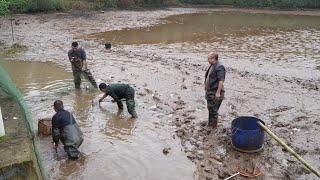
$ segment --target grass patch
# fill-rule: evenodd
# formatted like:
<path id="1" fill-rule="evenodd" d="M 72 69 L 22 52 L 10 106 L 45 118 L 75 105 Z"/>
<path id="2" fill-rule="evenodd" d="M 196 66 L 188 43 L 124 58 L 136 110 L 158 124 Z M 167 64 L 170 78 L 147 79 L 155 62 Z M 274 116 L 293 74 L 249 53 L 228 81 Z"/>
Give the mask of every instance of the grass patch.
<path id="1" fill-rule="evenodd" d="M 2 55 L 7 57 L 11 57 L 18 54 L 25 52 L 27 50 L 27 46 L 16 43 L 15 42 L 12 46 L 8 47 L 3 47 Z"/>
<path id="2" fill-rule="evenodd" d="M 64 11 L 70 9 L 71 5 L 71 1 L 69 0 L 28 0 L 29 2 L 28 6 L 22 11 L 27 12 L 40 12 L 57 11 Z"/>
<path id="3" fill-rule="evenodd" d="M 8 140 L 8 136 L 6 135 L 1 137 L 0 138 L 0 142 L 3 142 Z"/>

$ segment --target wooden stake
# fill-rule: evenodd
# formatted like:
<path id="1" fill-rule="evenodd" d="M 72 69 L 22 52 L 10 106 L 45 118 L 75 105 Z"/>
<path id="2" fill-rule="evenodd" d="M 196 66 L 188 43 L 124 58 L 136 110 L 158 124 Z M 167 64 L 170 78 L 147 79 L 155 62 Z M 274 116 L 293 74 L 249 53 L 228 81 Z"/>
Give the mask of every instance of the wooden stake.
<path id="1" fill-rule="evenodd" d="M 11 24 L 12 36 L 13 44 L 14 42 L 14 33 L 13 26 L 13 22 L 15 19 L 14 18 L 10 18 Z"/>

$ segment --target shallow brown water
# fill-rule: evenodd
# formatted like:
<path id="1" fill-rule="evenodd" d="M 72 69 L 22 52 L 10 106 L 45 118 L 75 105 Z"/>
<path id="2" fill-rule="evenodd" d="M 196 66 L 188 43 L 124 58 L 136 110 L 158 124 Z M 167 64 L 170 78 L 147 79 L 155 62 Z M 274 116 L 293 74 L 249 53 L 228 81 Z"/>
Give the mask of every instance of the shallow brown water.
<path id="1" fill-rule="evenodd" d="M 49 62 L 48 63 L 38 62 L 14 61 L 0 61 L 1 65 L 8 71 L 11 77 L 16 84 L 20 91 L 27 96 L 37 96 L 42 93 L 53 92 L 57 92 L 63 89 L 67 89 L 68 85 L 73 81 L 71 73 L 66 71 L 61 67 Z"/>
<path id="2" fill-rule="evenodd" d="M 123 112 L 117 112 L 117 106 L 108 100 L 99 106 L 97 101 L 99 94 L 97 91 L 91 88 L 84 88 L 76 91 L 73 88 L 72 74 L 64 71 L 64 69 L 52 63 L 8 61 L 1 61 L 1 63 L 7 70 L 19 89 L 24 93 L 27 104 L 30 108 L 32 118 L 36 127 L 38 118 L 52 117 L 53 113 L 52 104 L 54 100 L 59 99 L 63 100 L 66 109 L 72 112 L 84 133 L 85 140 L 80 149 L 83 154 L 80 160 L 75 162 L 67 160 L 63 147 L 59 147 L 58 154 L 53 151 L 50 137 L 39 137 L 38 139 L 40 150 L 43 155 L 43 159 L 49 179 L 163 179 L 192 179 L 193 170 L 193 166 L 180 150 L 180 147 L 176 141 L 172 140 L 168 128 L 158 129 L 155 128 L 149 112 L 137 106 L 140 118 L 135 120 L 129 119 L 126 110 Z M 162 153 L 162 149 L 170 146 L 172 150 L 167 157 Z M 89 83 L 84 83 L 86 87 Z"/>
<path id="3" fill-rule="evenodd" d="M 116 44 L 124 44 L 128 45 L 135 44 L 156 44 L 163 43 L 165 44 L 187 42 L 213 42 L 222 40 L 225 37 L 229 37 L 231 36 L 238 37 L 250 35 L 267 34 L 274 31 L 274 30 L 283 31 L 302 29 L 320 29 L 320 17 L 306 16 L 284 15 L 260 14 L 254 14 L 235 12 L 212 12 L 208 13 L 186 14 L 183 15 L 171 16 L 165 19 L 165 23 L 160 25 L 144 28 L 127 29 L 111 31 L 89 35 L 89 39 L 103 40 L 103 42 L 110 41 Z"/>

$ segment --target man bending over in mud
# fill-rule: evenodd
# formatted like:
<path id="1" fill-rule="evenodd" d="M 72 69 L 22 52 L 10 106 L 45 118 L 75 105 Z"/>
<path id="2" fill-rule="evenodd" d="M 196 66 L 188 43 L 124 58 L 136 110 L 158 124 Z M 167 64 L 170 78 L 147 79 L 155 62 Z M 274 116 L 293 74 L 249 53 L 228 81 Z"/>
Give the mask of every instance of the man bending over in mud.
<path id="1" fill-rule="evenodd" d="M 217 126 L 218 120 L 218 111 L 221 104 L 223 100 L 225 91 L 224 90 L 223 84 L 225 79 L 225 73 L 226 75 L 225 67 L 218 60 L 218 54 L 214 53 L 210 53 L 208 57 L 208 61 L 210 65 L 210 66 L 206 72 L 205 77 L 205 84 L 204 82 L 205 87 L 207 106 L 209 113 L 209 115 L 208 126 L 215 127 Z"/>
<path id="2" fill-rule="evenodd" d="M 68 57 L 71 64 L 74 78 L 75 88 L 78 89 L 80 88 L 81 82 L 81 75 L 82 75 L 96 88 L 97 88 L 97 84 L 93 76 L 87 67 L 86 57 L 86 53 L 83 49 L 79 47 L 78 42 L 72 42 L 72 50 L 71 48 L 68 52 Z"/>
<path id="3" fill-rule="evenodd" d="M 75 119 L 71 113 L 65 110 L 64 111 L 63 102 L 57 99 L 54 103 L 54 109 L 56 113 L 53 117 L 52 120 L 52 136 L 54 144 L 54 148 L 57 150 L 59 142 L 59 140 L 63 143 L 65 152 L 66 152 L 69 158 L 69 159 L 74 160 L 78 159 L 80 157 L 80 153 L 78 149 L 81 144 L 82 144 L 83 140 L 83 135 L 75 120 Z"/>
<path id="4" fill-rule="evenodd" d="M 99 99 L 99 103 L 103 101 L 103 99 L 107 97 L 109 94 L 113 99 L 112 103 L 113 102 L 116 102 L 118 106 L 118 107 L 121 111 L 123 109 L 123 105 L 121 101 L 121 99 L 125 99 L 126 101 L 126 103 L 129 114 L 131 114 L 132 118 L 136 118 L 138 117 L 136 112 L 135 109 L 135 103 L 134 98 L 135 92 L 133 88 L 127 84 L 112 84 L 106 85 L 105 83 L 101 83 L 99 86 L 99 88 L 101 91 L 105 93 L 102 98 Z"/>

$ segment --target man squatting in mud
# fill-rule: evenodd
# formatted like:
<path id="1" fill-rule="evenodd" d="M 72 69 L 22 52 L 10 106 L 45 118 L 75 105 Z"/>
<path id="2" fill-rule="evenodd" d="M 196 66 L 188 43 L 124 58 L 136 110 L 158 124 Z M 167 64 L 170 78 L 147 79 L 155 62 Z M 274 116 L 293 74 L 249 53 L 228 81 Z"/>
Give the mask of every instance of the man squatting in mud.
<path id="1" fill-rule="evenodd" d="M 81 82 L 81 75 L 82 75 L 96 88 L 97 88 L 97 84 L 93 76 L 89 70 L 87 68 L 86 56 L 86 52 L 81 48 L 79 47 L 78 42 L 72 42 L 72 47 L 68 52 L 68 57 L 71 64 L 74 78 L 75 88 L 78 89 L 80 88 Z"/>
<path id="2" fill-rule="evenodd" d="M 77 124 L 72 114 L 64 109 L 63 104 L 63 102 L 57 99 L 54 103 L 54 109 L 56 113 L 52 118 L 52 136 L 54 144 L 54 147 L 57 152 L 58 145 L 60 140 L 64 146 L 64 149 L 67 154 L 69 158 L 69 159 L 74 160 L 78 159 L 80 157 L 80 153 L 78 149 L 81 144 L 82 144 L 83 140 L 83 134 Z"/>
<path id="3" fill-rule="evenodd" d="M 109 94 L 113 99 L 112 103 L 113 102 L 116 102 L 118 106 L 119 110 L 123 110 L 123 105 L 121 101 L 121 99 L 125 99 L 126 101 L 127 109 L 132 118 L 136 118 L 138 117 L 136 112 L 135 109 L 135 103 L 134 98 L 135 92 L 133 88 L 127 84 L 112 84 L 106 85 L 105 83 L 101 83 L 99 86 L 99 88 L 102 92 L 106 93 L 99 99 L 99 103 L 101 103 L 105 97 L 106 98 Z"/>
<path id="4" fill-rule="evenodd" d="M 221 104 L 223 100 L 225 91 L 224 90 L 223 84 L 225 79 L 225 73 L 226 75 L 225 67 L 218 60 L 218 54 L 214 53 L 210 53 L 208 57 L 208 61 L 210 65 L 210 66 L 206 72 L 205 77 L 205 90 L 206 94 L 207 106 L 209 113 L 208 126 L 215 127 L 217 126 L 218 120 L 218 111 Z"/>

